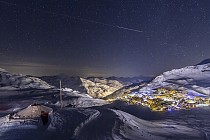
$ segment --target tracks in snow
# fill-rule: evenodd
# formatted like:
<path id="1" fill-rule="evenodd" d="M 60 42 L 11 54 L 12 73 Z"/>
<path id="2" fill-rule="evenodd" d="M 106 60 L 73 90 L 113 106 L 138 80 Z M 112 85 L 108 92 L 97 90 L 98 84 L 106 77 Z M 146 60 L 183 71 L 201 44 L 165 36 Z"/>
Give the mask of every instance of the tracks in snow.
<path id="1" fill-rule="evenodd" d="M 89 124 L 90 123 L 94 120 L 98 118 L 96 117 L 99 117 L 101 114 L 97 109 L 96 113 L 95 113 L 88 118 L 88 119 L 83 122 L 78 126 L 76 128 L 74 132 L 74 134 L 72 138 L 75 139 L 77 139 L 79 136 L 80 132 L 83 128 L 84 126 Z"/>
<path id="2" fill-rule="evenodd" d="M 85 140 L 120 140 L 125 139 L 120 135 L 119 128 L 120 130 L 119 119 L 118 117 L 114 111 L 110 109 L 97 109 L 97 112 L 95 113 L 86 120 L 79 125 L 75 130 L 74 135 L 72 138 L 74 139 Z"/>

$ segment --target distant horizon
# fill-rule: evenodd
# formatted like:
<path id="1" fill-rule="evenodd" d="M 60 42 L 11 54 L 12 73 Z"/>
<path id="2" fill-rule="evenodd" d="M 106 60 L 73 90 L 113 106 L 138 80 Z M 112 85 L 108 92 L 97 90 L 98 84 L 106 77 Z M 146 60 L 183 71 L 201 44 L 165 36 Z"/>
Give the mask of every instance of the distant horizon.
<path id="1" fill-rule="evenodd" d="M 37 72 L 37 68 L 41 68 L 45 67 L 44 65 L 38 66 L 40 65 L 29 65 L 25 64 L 19 65 L 18 64 L 14 65 L 10 64 L 0 63 L 1 68 L 7 71 L 12 73 L 19 74 L 27 75 L 40 77 L 41 76 L 53 76 L 64 75 L 71 76 L 88 77 L 101 77 L 105 78 L 112 77 L 125 78 L 142 77 L 155 77 L 163 73 L 164 72 L 169 71 L 173 69 L 178 69 L 183 67 L 175 68 L 174 68 L 167 70 L 163 71 L 158 74 L 154 75 L 144 75 L 142 74 L 130 76 L 120 75 L 104 75 L 99 73 L 94 75 L 85 75 L 73 74 L 66 72 L 66 73 L 61 71 L 60 73 L 48 73 L 40 75 L 34 74 L 30 72 Z M 205 58 L 207 59 L 202 60 L 194 65 L 198 64 L 204 61 L 209 60 L 209 58 Z M 192 65 L 187 65 L 185 66 L 182 67 L 190 66 L 194 66 Z M 25 71 L 28 67 L 29 69 L 29 71 Z M 48 66 L 46 65 L 46 67 L 50 67 Z M 18 70 L 17 68 L 18 66 Z"/>

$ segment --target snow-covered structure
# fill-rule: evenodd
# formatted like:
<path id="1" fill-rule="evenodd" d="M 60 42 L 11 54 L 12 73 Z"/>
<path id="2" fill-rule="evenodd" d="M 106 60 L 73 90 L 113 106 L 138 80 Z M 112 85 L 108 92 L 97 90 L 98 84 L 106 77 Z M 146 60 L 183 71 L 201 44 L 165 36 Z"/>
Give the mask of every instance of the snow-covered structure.
<path id="1" fill-rule="evenodd" d="M 43 113 L 51 114 L 53 111 L 53 109 L 49 107 L 42 105 L 36 104 L 32 104 L 34 105 L 31 105 L 24 109 L 18 112 L 14 115 L 14 118 L 25 119 L 31 119 L 40 117 Z"/>

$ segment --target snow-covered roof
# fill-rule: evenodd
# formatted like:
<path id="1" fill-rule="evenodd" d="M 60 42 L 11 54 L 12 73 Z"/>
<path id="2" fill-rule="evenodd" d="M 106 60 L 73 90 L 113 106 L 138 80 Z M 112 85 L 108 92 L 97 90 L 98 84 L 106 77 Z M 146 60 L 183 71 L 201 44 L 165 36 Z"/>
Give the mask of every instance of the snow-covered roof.
<path id="1" fill-rule="evenodd" d="M 43 112 L 47 113 L 50 113 L 54 110 L 51 108 L 43 105 L 39 105 L 35 104 L 37 105 L 31 105 L 15 114 L 15 116 L 17 116 L 19 118 L 33 118 L 40 117 L 41 113 Z"/>

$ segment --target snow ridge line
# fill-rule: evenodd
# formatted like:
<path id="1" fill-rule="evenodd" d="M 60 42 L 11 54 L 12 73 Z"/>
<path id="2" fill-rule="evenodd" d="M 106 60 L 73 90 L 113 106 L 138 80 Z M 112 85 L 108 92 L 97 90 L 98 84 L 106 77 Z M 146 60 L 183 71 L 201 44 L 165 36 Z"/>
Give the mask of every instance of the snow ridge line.
<path id="1" fill-rule="evenodd" d="M 206 140 L 209 140 L 208 133 L 204 131 L 203 132 Z"/>
<path id="2" fill-rule="evenodd" d="M 112 136 L 114 140 L 120 140 L 125 139 L 121 133 L 120 135 L 120 130 L 121 126 L 119 122 L 117 121 L 115 121 L 115 123 L 112 129 Z M 122 118 L 122 121 L 126 121 L 126 118 L 118 111 L 113 109 L 109 109 L 114 112 L 117 116 Z M 119 117 L 118 119 L 120 120 Z"/>
<path id="3" fill-rule="evenodd" d="M 115 121 L 115 123 L 112 129 L 112 138 L 115 140 L 120 140 L 124 139 L 122 135 L 121 135 L 119 131 L 120 131 L 120 127 L 121 127 L 117 121 Z"/>
<path id="4" fill-rule="evenodd" d="M 98 117 L 100 116 L 98 115 L 102 114 L 97 110 L 96 109 L 96 113 L 95 113 L 89 117 L 89 118 L 84 121 L 85 122 L 80 123 L 80 125 L 76 127 L 76 129 L 74 131 L 74 135 L 71 137 L 74 139 L 78 137 L 80 132 L 85 125 L 86 125 Z"/>

